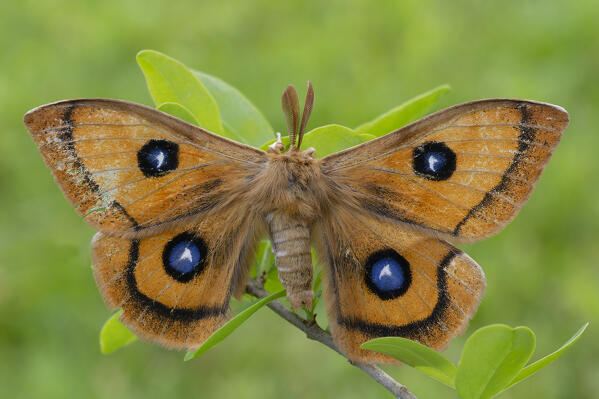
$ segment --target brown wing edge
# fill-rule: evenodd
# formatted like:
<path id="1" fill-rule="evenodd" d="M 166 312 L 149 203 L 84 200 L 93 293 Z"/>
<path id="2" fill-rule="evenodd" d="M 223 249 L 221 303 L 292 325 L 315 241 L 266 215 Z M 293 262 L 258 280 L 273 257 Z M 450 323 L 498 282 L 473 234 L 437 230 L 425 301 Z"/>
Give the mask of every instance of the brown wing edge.
<path id="1" fill-rule="evenodd" d="M 531 102 L 520 102 L 516 108 L 521 112 L 520 133 L 518 147 L 518 152 L 510 165 L 505 171 L 499 183 L 488 191 L 480 202 L 469 210 L 468 214 L 456 225 L 451 235 L 453 239 L 463 242 L 473 242 L 490 236 L 499 232 L 516 217 L 522 207 L 529 199 L 544 169 L 561 139 L 563 132 L 569 124 L 569 115 L 563 108 L 550 104 Z M 515 199 L 515 205 L 513 211 L 504 220 L 504 224 L 491 228 L 484 234 L 479 233 L 480 229 L 476 227 L 477 223 L 484 223 L 486 212 L 492 212 L 493 206 L 499 204 L 497 193 Z M 544 116 L 547 123 L 558 123 L 559 136 L 552 142 L 544 141 L 535 128 L 528 126 L 532 124 L 537 124 Z M 533 144 L 537 142 L 545 144 L 549 147 L 549 151 L 545 156 L 536 154 L 537 149 Z M 523 160 L 527 158 L 539 160 L 535 168 L 523 164 Z M 523 186 L 519 179 L 524 179 L 530 183 L 528 187 Z"/>
<path id="2" fill-rule="evenodd" d="M 172 129 L 175 134 L 180 134 L 184 137 L 193 140 L 205 135 L 210 141 L 207 146 L 214 150 L 218 150 L 219 145 L 225 144 L 234 146 L 238 148 L 241 156 L 246 155 L 246 157 L 241 159 L 254 160 L 245 153 L 249 152 L 256 156 L 264 155 L 266 153 L 259 149 L 216 134 L 197 126 L 193 125 L 166 113 L 145 105 L 123 100 L 102 98 L 80 98 L 78 99 L 61 100 L 36 107 L 26 113 L 23 120 L 25 125 L 32 135 L 41 132 L 44 128 L 48 128 L 51 121 L 41 116 L 42 112 L 50 112 L 55 108 L 73 108 L 81 106 L 98 106 L 119 111 L 126 111 L 138 115 L 151 122 L 159 124 L 163 124 Z"/>

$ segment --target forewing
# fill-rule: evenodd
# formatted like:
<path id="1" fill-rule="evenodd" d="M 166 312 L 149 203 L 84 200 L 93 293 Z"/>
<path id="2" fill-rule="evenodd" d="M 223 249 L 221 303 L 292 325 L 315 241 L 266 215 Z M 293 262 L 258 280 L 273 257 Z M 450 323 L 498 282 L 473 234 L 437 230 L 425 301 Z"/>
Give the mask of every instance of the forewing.
<path id="1" fill-rule="evenodd" d="M 483 100 L 460 105 L 441 111 L 387 135 L 356 147 L 325 157 L 322 161 L 322 172 L 343 191 L 351 194 L 359 207 L 377 215 L 387 217 L 419 229 L 432 230 L 444 237 L 467 241 L 478 240 L 497 232 L 513 218 L 528 197 L 569 122 L 567 112 L 558 106 L 523 100 Z"/>
<path id="2" fill-rule="evenodd" d="M 228 319 L 230 295 L 238 295 L 242 293 L 249 268 L 257 246 L 256 220 L 251 214 L 238 213 L 215 214 L 200 221 L 195 227 L 184 230 L 179 229 L 142 239 L 128 239 L 97 233 L 93 240 L 92 251 L 95 278 L 107 306 L 113 309 L 121 308 L 125 311 L 119 318 L 140 337 L 170 348 L 187 349 L 197 347 Z"/>
<path id="3" fill-rule="evenodd" d="M 27 113 L 24 118 L 25 124 L 36 142 L 43 157 L 66 196 L 91 225 L 101 231 L 128 237 L 139 237 L 163 231 L 170 223 L 192 220 L 201 214 L 218 206 L 225 206 L 236 197 L 233 192 L 245 184 L 251 184 L 252 179 L 262 168 L 265 159 L 264 152 L 223 138 L 148 107 L 118 100 L 91 99 L 63 101 L 39 107 Z"/>
<path id="4" fill-rule="evenodd" d="M 392 336 L 409 338 L 436 349 L 441 349 L 455 336 L 465 329 L 469 320 L 475 313 L 485 287 L 485 279 L 482 270 L 469 256 L 445 241 L 425 236 L 397 226 L 390 221 L 383 221 L 377 218 L 362 218 L 351 212 L 338 209 L 318 227 L 317 241 L 323 263 L 327 266 L 325 291 L 330 328 L 336 345 L 351 360 L 356 362 L 379 363 L 394 362 L 391 358 L 377 353 L 360 349 L 361 344 L 373 338 Z"/>

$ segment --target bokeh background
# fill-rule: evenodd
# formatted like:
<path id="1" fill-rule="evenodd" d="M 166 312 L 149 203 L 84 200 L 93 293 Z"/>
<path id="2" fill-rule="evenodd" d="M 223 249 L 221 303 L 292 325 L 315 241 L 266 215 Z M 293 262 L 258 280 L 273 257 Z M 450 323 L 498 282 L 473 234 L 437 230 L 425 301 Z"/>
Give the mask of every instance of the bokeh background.
<path id="1" fill-rule="evenodd" d="M 199 360 L 183 363 L 181 354 L 139 342 L 107 357 L 99 354 L 98 331 L 109 314 L 99 296 L 90 271 L 89 242 L 93 233 L 64 199 L 23 126 L 22 115 L 31 107 L 61 99 L 79 97 L 111 97 L 152 104 L 134 54 L 144 48 L 159 49 L 192 67 L 220 77 L 242 90 L 280 131 L 284 126 L 279 100 L 282 89 L 290 82 L 302 88 L 309 78 L 316 88 L 316 105 L 310 126 L 334 123 L 355 126 L 417 94 L 445 82 L 454 87 L 437 108 L 480 98 L 497 97 L 529 98 L 558 104 L 570 111 L 571 124 L 532 197 L 515 221 L 497 236 L 465 248 L 487 273 L 488 289 L 469 331 L 493 322 L 530 326 L 538 335 L 537 351 L 533 360 L 559 346 L 586 321 L 592 322 L 588 331 L 571 351 L 538 375 L 503 394 L 503 398 L 592 398 L 599 392 L 599 58 L 599 4 L 595 1 L 504 0 L 500 2 L 367 0 L 291 1 L 45 1 L 3 1 L 0 17 L 0 397 L 5 398 L 214 398 L 361 398 L 390 397 L 388 393 L 338 355 L 305 337 L 266 309 Z M 411 369 L 395 367 L 387 370 L 421 398 L 457 398 L 454 392 Z M 452 344 L 447 355 L 456 362 L 464 340 L 463 336 Z"/>

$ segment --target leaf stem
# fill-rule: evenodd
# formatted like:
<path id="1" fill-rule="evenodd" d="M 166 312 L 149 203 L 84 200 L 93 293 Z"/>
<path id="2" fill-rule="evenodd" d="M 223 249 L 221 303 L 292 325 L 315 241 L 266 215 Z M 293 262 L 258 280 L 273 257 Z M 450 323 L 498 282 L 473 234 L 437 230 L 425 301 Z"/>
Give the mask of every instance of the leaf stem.
<path id="1" fill-rule="evenodd" d="M 330 334 L 320 328 L 316 323 L 304 320 L 300 317 L 278 302 L 274 301 L 266 305 L 272 310 L 281 317 L 305 333 L 309 339 L 317 341 L 321 343 L 343 356 L 344 356 L 335 345 Z M 397 399 L 417 399 L 415 395 L 410 392 L 408 388 L 396 381 L 376 365 L 363 364 L 350 362 L 351 364 L 360 369 L 393 394 Z M 251 295 L 260 298 L 267 297 L 269 293 L 265 291 L 262 284 L 256 279 L 250 279 L 246 287 L 246 292 Z"/>

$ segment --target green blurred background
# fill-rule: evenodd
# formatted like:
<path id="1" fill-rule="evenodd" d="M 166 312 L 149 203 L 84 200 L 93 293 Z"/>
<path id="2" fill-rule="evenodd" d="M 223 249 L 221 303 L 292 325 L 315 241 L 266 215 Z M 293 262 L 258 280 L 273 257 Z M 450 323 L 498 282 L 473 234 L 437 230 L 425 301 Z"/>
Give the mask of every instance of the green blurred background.
<path id="1" fill-rule="evenodd" d="M 592 398 L 599 392 L 599 165 L 599 5 L 596 0 L 566 2 L 514 0 L 497 2 L 439 1 L 205 1 L 56 1 L 3 1 L 0 22 L 0 398 L 160 398 L 164 397 L 305 398 L 386 398 L 389 394 L 341 357 L 304 336 L 265 309 L 225 341 L 194 362 L 182 363 L 182 354 L 139 342 L 108 357 L 99 354 L 98 331 L 110 313 L 103 305 L 90 272 L 89 243 L 93 233 L 62 196 L 22 124 L 22 115 L 34 106 L 61 99 L 79 97 L 111 97 L 152 104 L 134 57 L 139 49 L 152 48 L 175 57 L 191 67 L 219 76 L 245 93 L 280 131 L 284 126 L 279 100 L 284 85 L 293 83 L 302 88 L 309 78 L 317 91 L 311 127 L 334 122 L 355 127 L 408 98 L 445 82 L 454 87 L 437 108 L 489 96 L 527 98 L 560 104 L 570 112 L 572 122 L 530 201 L 512 224 L 496 237 L 465 248 L 487 272 L 488 289 L 470 329 L 497 322 L 530 326 L 539 336 L 535 359 L 557 347 L 588 320 L 592 324 L 579 343 L 562 358 L 536 376 L 503 394 L 503 398 Z M 408 368 L 395 368 L 387 370 L 421 398 L 457 397 L 453 391 Z M 455 362 L 463 343 L 464 336 L 453 342 L 447 354 Z"/>

